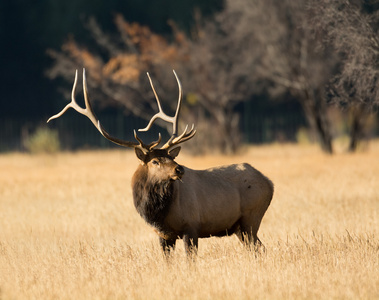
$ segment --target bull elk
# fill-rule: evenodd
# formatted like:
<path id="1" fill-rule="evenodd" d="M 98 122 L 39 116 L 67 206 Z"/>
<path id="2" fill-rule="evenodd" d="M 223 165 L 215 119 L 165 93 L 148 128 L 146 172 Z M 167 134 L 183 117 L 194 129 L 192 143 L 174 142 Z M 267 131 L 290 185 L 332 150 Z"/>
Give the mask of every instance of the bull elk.
<path id="1" fill-rule="evenodd" d="M 141 163 L 135 172 L 132 180 L 133 198 L 136 209 L 143 219 L 155 228 L 164 253 L 168 253 L 173 249 L 178 238 L 183 238 L 187 254 L 197 251 L 198 238 L 236 234 L 243 244 L 249 245 L 253 243 L 257 246 L 261 245 L 257 233 L 263 217 L 271 201 L 273 194 L 273 183 L 260 172 L 246 163 L 223 166 L 202 170 L 194 170 L 180 165 L 174 160 L 178 155 L 181 148 L 176 146 L 194 137 L 196 130 L 187 126 L 182 134 L 178 135 L 178 119 L 183 95 L 180 80 L 174 72 L 179 88 L 179 97 L 175 115 L 171 117 L 164 113 L 149 74 L 147 74 L 158 105 L 159 112 L 153 116 L 146 128 L 138 130 L 145 131 L 150 129 L 154 121 L 159 118 L 172 124 L 173 131 L 171 136 L 165 144 L 158 149 L 161 139 L 160 133 L 158 140 L 147 145 L 134 133 L 135 141 L 125 141 L 111 136 L 101 125 L 94 113 L 88 97 L 85 70 L 83 70 L 83 91 L 85 103 L 85 109 L 78 105 L 75 99 L 75 91 L 77 83 L 78 72 L 76 72 L 70 103 L 59 113 L 51 117 L 48 121 L 60 117 L 71 107 L 81 114 L 87 116 L 102 135 L 110 141 L 121 146 L 134 148 L 137 157 Z"/>

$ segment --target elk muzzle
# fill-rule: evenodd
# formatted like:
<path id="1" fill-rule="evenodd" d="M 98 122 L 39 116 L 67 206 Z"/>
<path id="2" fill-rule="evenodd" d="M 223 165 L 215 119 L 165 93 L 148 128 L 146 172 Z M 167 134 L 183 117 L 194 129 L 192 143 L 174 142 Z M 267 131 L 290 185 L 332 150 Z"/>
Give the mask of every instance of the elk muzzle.
<path id="1" fill-rule="evenodd" d="M 172 176 L 171 175 L 171 180 L 181 180 L 181 179 L 185 172 L 184 168 L 180 165 L 177 165 L 174 170 L 174 172 Z"/>

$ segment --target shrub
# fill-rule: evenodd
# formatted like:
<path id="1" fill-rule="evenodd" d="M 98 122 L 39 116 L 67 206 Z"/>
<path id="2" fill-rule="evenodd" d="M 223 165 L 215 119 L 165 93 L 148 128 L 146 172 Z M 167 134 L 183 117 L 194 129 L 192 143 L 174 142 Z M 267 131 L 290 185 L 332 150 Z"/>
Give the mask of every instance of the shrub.
<path id="1" fill-rule="evenodd" d="M 42 153 L 46 153 L 50 154 L 58 152 L 60 149 L 60 145 L 58 133 L 56 130 L 52 130 L 48 128 L 44 127 L 38 127 L 33 134 L 26 138 L 24 142 L 24 146 L 29 152 L 33 154 Z"/>

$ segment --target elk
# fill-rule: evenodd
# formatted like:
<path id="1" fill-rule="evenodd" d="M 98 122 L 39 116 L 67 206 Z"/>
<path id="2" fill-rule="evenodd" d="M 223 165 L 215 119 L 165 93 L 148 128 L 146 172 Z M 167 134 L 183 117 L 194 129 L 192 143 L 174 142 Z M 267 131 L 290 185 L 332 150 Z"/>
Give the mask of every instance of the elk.
<path id="1" fill-rule="evenodd" d="M 196 131 L 193 125 L 191 129 L 186 126 L 182 134 L 178 135 L 178 120 L 183 95 L 181 83 L 174 70 L 174 74 L 179 88 L 179 96 L 176 111 L 173 117 L 166 115 L 162 109 L 161 104 L 150 77 L 147 73 L 151 86 L 157 102 L 159 112 L 152 117 L 146 128 L 138 131 L 148 131 L 156 119 L 161 119 L 172 124 L 172 135 L 162 146 L 158 147 L 161 142 L 161 133 L 157 141 L 147 144 L 142 141 L 134 130 L 135 141 L 126 141 L 113 137 L 104 129 L 95 115 L 88 97 L 85 70 L 83 70 L 83 91 L 85 103 L 85 109 L 78 105 L 75 99 L 75 91 L 77 83 L 78 72 L 76 71 L 71 97 L 71 102 L 59 113 L 51 117 L 48 121 L 60 117 L 71 107 L 81 114 L 87 116 L 102 135 L 110 141 L 121 146 L 133 148 L 140 163 L 132 179 L 133 200 L 136 210 L 147 223 L 153 226 L 159 237 L 160 244 L 165 254 L 175 248 L 176 240 L 181 238 L 184 242 L 186 254 L 197 253 L 198 239 L 214 236 L 222 236 L 236 234 L 243 244 L 258 246 L 262 245 L 257 234 L 262 219 L 271 201 L 273 194 L 273 183 L 260 172 L 247 163 L 227 165 L 203 170 L 195 170 L 179 165 L 175 160 L 179 153 L 181 148 L 176 146 L 194 137 Z"/>

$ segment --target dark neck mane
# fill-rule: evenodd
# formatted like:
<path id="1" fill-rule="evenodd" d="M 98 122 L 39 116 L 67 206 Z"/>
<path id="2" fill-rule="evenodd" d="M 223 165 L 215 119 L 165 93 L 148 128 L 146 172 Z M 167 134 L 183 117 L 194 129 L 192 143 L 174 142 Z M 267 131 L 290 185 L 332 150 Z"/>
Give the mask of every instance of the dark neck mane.
<path id="1" fill-rule="evenodd" d="M 139 214 L 144 218 L 146 222 L 157 228 L 160 231 L 166 231 L 164 224 L 164 221 L 169 211 L 173 198 L 174 187 L 172 181 L 156 182 L 149 182 L 147 170 L 144 166 L 140 166 L 134 175 L 132 184 L 133 192 L 134 204 Z"/>

